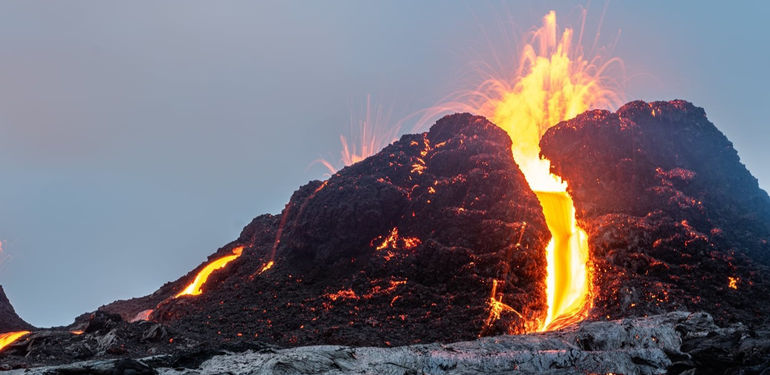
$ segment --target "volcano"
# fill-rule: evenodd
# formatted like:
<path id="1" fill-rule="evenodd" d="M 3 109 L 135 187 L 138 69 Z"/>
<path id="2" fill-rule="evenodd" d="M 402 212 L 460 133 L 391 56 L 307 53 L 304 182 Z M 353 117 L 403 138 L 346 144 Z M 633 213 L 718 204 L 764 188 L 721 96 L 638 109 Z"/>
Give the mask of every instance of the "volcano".
<path id="1" fill-rule="evenodd" d="M 2 351 L 0 361 L 20 366 L 65 363 L 83 359 L 125 357 L 136 358 L 170 353 L 176 356 L 169 366 L 197 366 L 205 359 L 225 351 L 260 350 L 322 344 L 387 347 L 423 343 L 449 343 L 486 336 L 528 333 L 537 330 L 548 311 L 546 250 L 552 237 L 540 201 L 514 160 L 511 149 L 517 140 L 483 117 L 464 113 L 443 117 L 425 133 L 406 135 L 369 158 L 340 170 L 325 181 L 312 181 L 297 190 L 279 215 L 260 215 L 245 227 L 237 239 L 216 251 L 200 266 L 148 296 L 115 302 L 78 317 L 70 327 L 34 331 Z M 592 110 L 548 129 L 540 143 L 542 155 L 551 161 L 551 170 L 566 181 L 580 227 L 585 229 L 590 253 L 591 285 L 587 321 L 596 321 L 643 317 L 680 310 L 707 312 L 720 325 L 742 324 L 741 329 L 712 334 L 724 338 L 747 329 L 767 335 L 770 283 L 770 199 L 740 161 L 730 141 L 706 118 L 704 110 L 682 100 L 667 102 L 630 102 L 615 112 Z M 770 340 L 749 341 L 741 334 L 726 349 L 724 341 L 682 345 L 695 336 L 675 327 L 713 327 L 701 314 L 697 324 L 682 314 L 660 320 L 672 323 L 665 339 L 649 333 L 647 341 L 623 344 L 659 348 L 654 357 L 627 358 L 630 364 L 682 369 L 701 367 L 705 345 L 715 345 L 724 352 L 718 366 L 757 366 L 770 356 Z M 568 338 L 567 348 L 597 352 L 603 334 L 577 332 Z M 9 330 L 32 329 L 4 305 L 0 322 L 9 322 Z M 568 350 L 546 345 L 551 336 L 532 335 L 523 340 L 546 351 Z M 609 326 L 627 328 L 634 325 L 626 321 Z"/>

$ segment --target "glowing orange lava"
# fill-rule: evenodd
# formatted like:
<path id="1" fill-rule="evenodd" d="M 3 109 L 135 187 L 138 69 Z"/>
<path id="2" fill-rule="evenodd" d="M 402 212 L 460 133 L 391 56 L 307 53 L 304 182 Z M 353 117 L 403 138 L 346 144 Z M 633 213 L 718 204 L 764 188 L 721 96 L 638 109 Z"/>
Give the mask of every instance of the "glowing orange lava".
<path id="1" fill-rule="evenodd" d="M 147 321 L 149 320 L 152 313 L 153 313 L 154 309 L 148 309 L 141 311 L 134 316 L 129 322 L 133 323 L 134 322 L 143 321 Z"/>
<path id="2" fill-rule="evenodd" d="M 261 274 L 273 267 L 274 263 L 274 261 L 272 260 L 268 262 L 258 271 L 258 274 Z"/>
<path id="3" fill-rule="evenodd" d="M 19 331 L 15 332 L 11 332 L 0 334 L 0 350 L 2 350 L 9 345 L 10 345 L 22 337 L 30 333 L 30 331 Z"/>
<path id="4" fill-rule="evenodd" d="M 223 268 L 229 263 L 237 258 L 241 255 L 244 248 L 243 246 L 239 246 L 233 249 L 233 255 L 224 256 L 211 262 L 207 265 L 198 273 L 193 281 L 183 290 L 176 295 L 175 299 L 184 295 L 189 295 L 193 296 L 202 294 L 202 289 L 201 289 L 206 282 L 211 273 L 219 269 Z"/>
<path id="5" fill-rule="evenodd" d="M 411 250 L 415 248 L 421 244 L 421 240 L 416 237 L 403 237 L 399 236 L 398 229 L 397 227 L 394 227 L 389 234 L 375 249 L 379 251 L 388 248 L 398 248 L 400 247 L 407 250 Z M 375 241 L 382 238 L 381 235 L 380 237 L 373 239 L 370 245 L 374 246 Z"/>
<path id="6" fill-rule="evenodd" d="M 573 202 L 567 190 L 567 183 L 550 171 L 550 161 L 540 157 L 540 139 L 547 129 L 592 108 L 610 108 L 621 103 L 621 97 L 607 85 L 606 68 L 613 63 L 620 63 L 616 58 L 598 66 L 598 58 L 590 61 L 584 58 L 579 37 L 575 46 L 573 31 L 569 27 L 559 34 L 555 12 L 551 11 L 543 19 L 543 26 L 534 31 L 530 40 L 522 48 L 516 74 L 509 78 L 491 76 L 476 90 L 463 96 L 464 102 L 459 108 L 482 114 L 506 131 L 513 141 L 513 156 L 539 200 L 552 238 L 546 249 L 547 269 L 547 317 L 529 325 L 533 331 L 553 330 L 584 320 L 591 305 L 591 279 L 587 238 L 585 231 L 578 226 Z M 493 310 L 505 308 L 496 296 L 497 283 L 495 281 L 491 298 L 492 318 L 500 315 Z"/>

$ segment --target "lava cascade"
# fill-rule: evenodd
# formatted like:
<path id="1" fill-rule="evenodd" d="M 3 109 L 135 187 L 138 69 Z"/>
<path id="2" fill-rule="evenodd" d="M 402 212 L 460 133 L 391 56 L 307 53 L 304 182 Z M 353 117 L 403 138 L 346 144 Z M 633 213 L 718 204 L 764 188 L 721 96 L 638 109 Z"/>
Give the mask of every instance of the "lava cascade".
<path id="1" fill-rule="evenodd" d="M 490 77 L 476 90 L 465 95 L 466 101 L 461 107 L 484 115 L 507 132 L 513 140 L 512 152 L 528 183 L 540 201 L 552 239 L 546 250 L 548 275 L 547 280 L 548 312 L 546 318 L 528 325 L 532 331 L 554 330 L 585 319 L 591 304 L 591 279 L 587 235 L 576 221 L 573 201 L 567 190 L 567 184 L 558 176 L 550 172 L 550 161 L 541 157 L 539 141 L 546 130 L 560 122 L 571 118 L 589 109 L 617 105 L 622 99 L 610 86 L 606 74 L 609 66 L 620 61 L 614 58 L 599 66 L 599 58 L 588 60 L 584 58 L 581 45 L 582 31 L 573 47 L 574 32 L 569 27 L 559 34 L 555 11 L 550 11 L 543 19 L 543 25 L 532 33 L 531 40 L 522 47 L 517 73 L 510 78 Z"/>

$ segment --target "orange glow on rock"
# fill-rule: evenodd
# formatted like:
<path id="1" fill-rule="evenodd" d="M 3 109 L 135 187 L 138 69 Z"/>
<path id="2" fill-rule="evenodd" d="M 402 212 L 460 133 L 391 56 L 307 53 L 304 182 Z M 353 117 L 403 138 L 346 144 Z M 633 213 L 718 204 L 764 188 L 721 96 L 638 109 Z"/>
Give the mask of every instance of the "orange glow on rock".
<path id="1" fill-rule="evenodd" d="M 415 237 L 404 237 L 403 240 L 405 249 L 410 250 L 415 248 L 419 245 L 421 244 L 421 240 L 419 238 Z"/>
<path id="2" fill-rule="evenodd" d="M 738 288 L 738 283 L 740 280 L 740 278 L 734 277 L 728 277 L 728 286 L 729 288 L 737 290 Z"/>
<path id="3" fill-rule="evenodd" d="M 504 303 L 499 299 L 497 291 L 498 280 L 494 279 L 490 298 L 489 302 L 490 310 L 489 314 L 485 322 L 485 326 L 489 327 L 493 323 L 500 318 L 503 312 L 512 312 L 520 317 L 524 317 L 520 313 L 508 305 Z"/>
<path id="4" fill-rule="evenodd" d="M 274 261 L 272 260 L 268 262 L 258 271 L 258 274 L 261 274 L 273 267 L 274 263 Z"/>
<path id="5" fill-rule="evenodd" d="M 239 246 L 233 249 L 233 254 L 231 255 L 224 256 L 211 262 L 207 265 L 198 273 L 193 281 L 184 289 L 174 297 L 177 298 L 185 295 L 189 295 L 193 296 L 202 294 L 202 287 L 206 282 L 211 273 L 219 269 L 223 268 L 232 261 L 240 257 L 244 248 L 243 246 Z"/>
<path id="6" fill-rule="evenodd" d="M 416 237 L 400 237 L 398 232 L 398 228 L 394 227 L 389 234 L 380 244 L 376 246 L 375 250 L 382 250 L 390 248 L 394 249 L 398 248 L 402 248 L 406 250 L 411 250 L 415 248 L 421 244 L 421 240 Z M 382 239 L 382 236 L 379 236 L 371 241 L 371 246 L 374 246 L 374 243 L 380 239 Z"/>
<path id="7" fill-rule="evenodd" d="M 356 294 L 352 289 L 344 289 L 340 290 L 335 293 L 326 294 L 325 296 L 333 301 L 337 301 L 339 299 L 357 299 L 359 298 Z"/>
<path id="8" fill-rule="evenodd" d="M 16 332 L 11 332 L 0 334 L 0 351 L 6 347 L 10 345 L 22 337 L 28 335 L 31 331 L 18 331 Z"/>
<path id="9" fill-rule="evenodd" d="M 391 231 L 389 235 L 381 244 L 376 247 L 376 250 L 382 250 L 389 247 L 395 247 L 398 239 L 398 228 L 394 227 Z"/>
<path id="10" fill-rule="evenodd" d="M 141 311 L 134 316 L 129 322 L 133 323 L 134 322 L 143 321 L 147 321 L 151 318 L 150 317 L 154 310 L 152 309 L 148 309 Z"/>
<path id="11" fill-rule="evenodd" d="M 69 332 L 72 334 L 75 335 L 81 335 L 85 332 L 82 330 L 74 330 Z"/>

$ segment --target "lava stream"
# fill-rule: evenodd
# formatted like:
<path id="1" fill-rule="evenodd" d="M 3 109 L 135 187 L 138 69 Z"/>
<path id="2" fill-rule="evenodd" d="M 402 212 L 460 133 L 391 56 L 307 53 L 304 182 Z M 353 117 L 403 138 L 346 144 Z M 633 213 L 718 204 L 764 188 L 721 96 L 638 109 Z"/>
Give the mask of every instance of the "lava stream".
<path id="1" fill-rule="evenodd" d="M 541 192 L 535 192 L 543 208 L 548 228 L 552 234 L 552 238 L 547 247 L 546 253 L 548 276 L 547 282 L 548 312 L 546 319 L 539 328 L 540 331 L 557 329 L 582 320 L 589 306 L 591 286 L 587 264 L 589 260 L 588 255 L 589 250 L 585 231 L 579 227 L 575 221 L 574 205 L 570 196 L 565 192 Z"/>
<path id="2" fill-rule="evenodd" d="M 211 273 L 219 269 L 223 268 L 229 263 L 237 258 L 241 255 L 244 248 L 243 246 L 239 246 L 233 249 L 233 254 L 221 257 L 211 262 L 207 265 L 198 273 L 193 281 L 184 289 L 174 297 L 177 298 L 186 295 L 191 295 L 193 296 L 202 294 L 202 289 L 201 289 L 206 282 Z"/>
<path id="3" fill-rule="evenodd" d="M 20 331 L 16 332 L 11 332 L 0 334 L 0 351 L 17 340 L 26 335 L 30 333 L 30 331 Z"/>

